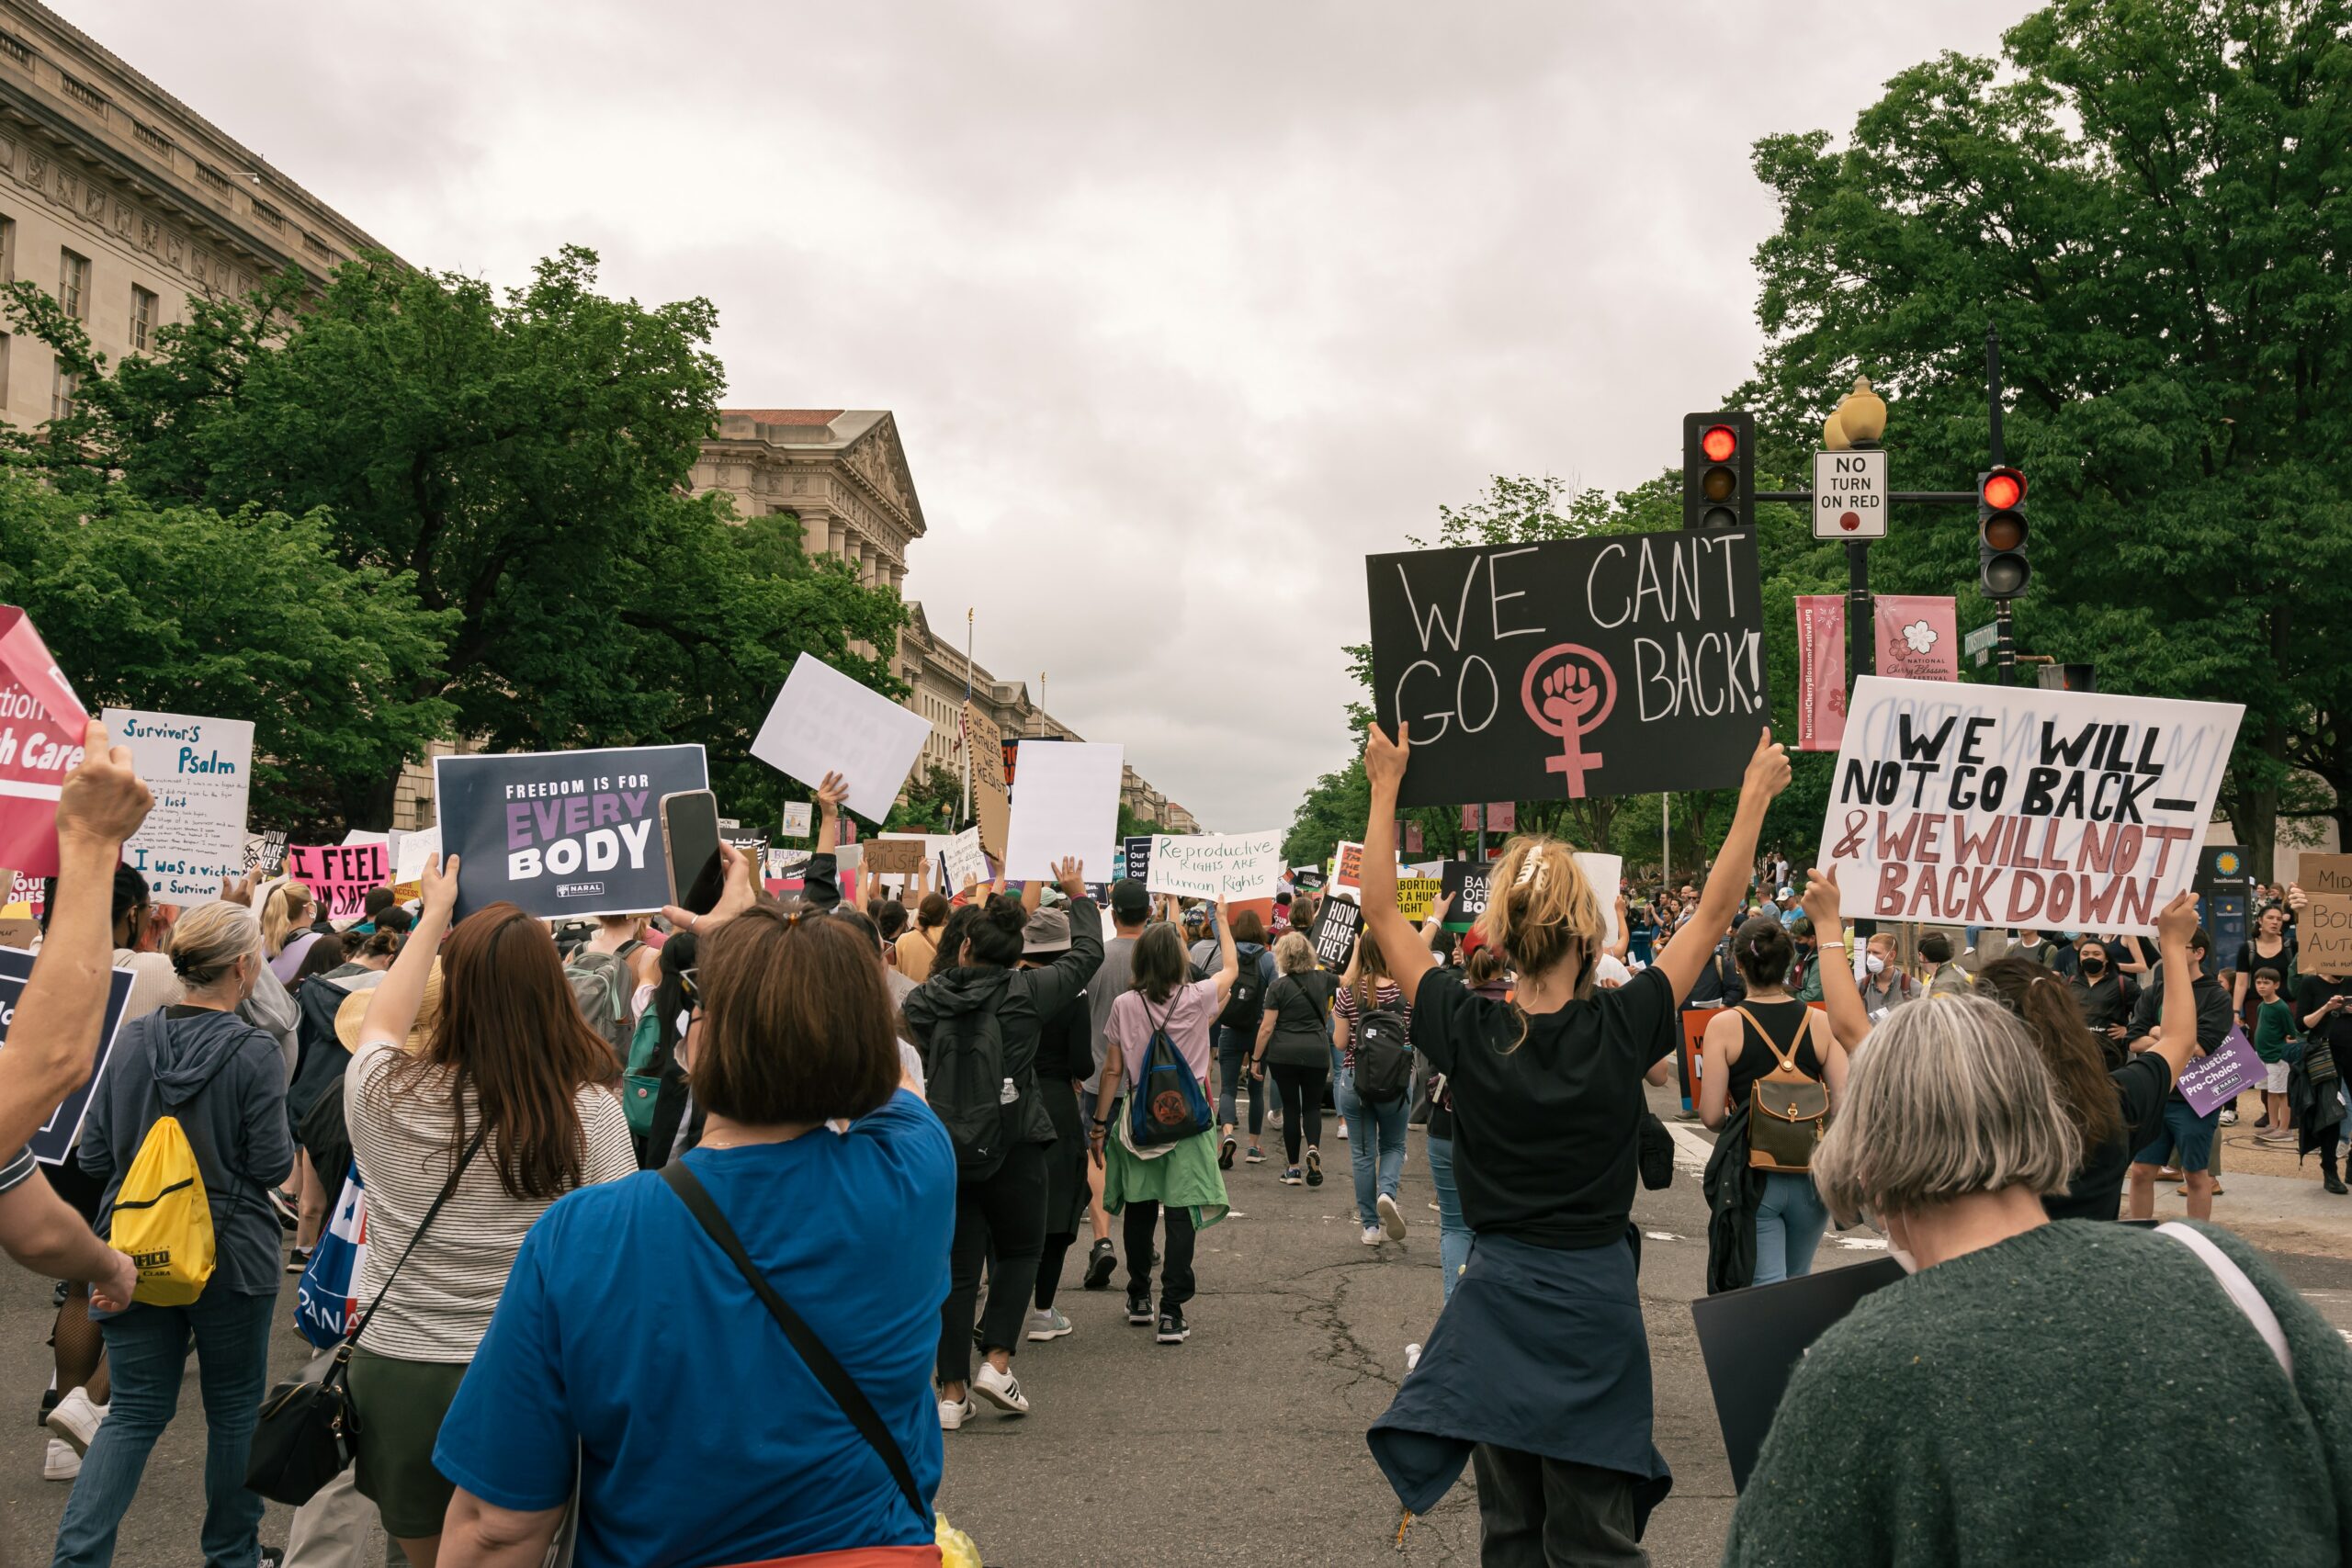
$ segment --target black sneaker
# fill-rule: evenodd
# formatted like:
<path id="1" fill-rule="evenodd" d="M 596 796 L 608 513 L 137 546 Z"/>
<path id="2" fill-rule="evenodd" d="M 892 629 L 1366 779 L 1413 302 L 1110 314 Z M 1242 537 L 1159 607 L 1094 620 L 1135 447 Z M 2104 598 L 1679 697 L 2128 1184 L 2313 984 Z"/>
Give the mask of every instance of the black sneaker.
<path id="1" fill-rule="evenodd" d="M 1158 1318 L 1156 1342 L 1161 1345 L 1174 1345 L 1183 1343 L 1189 1337 L 1189 1327 L 1180 1306 L 1170 1305 L 1163 1308 Z"/>
<path id="2" fill-rule="evenodd" d="M 284 1271 L 289 1275 L 299 1276 L 306 1272 L 311 1255 L 311 1250 L 297 1247 L 289 1249 Z"/>
<path id="3" fill-rule="evenodd" d="M 1127 1322 L 1133 1325 L 1150 1325 L 1154 1320 L 1151 1299 L 1148 1292 L 1138 1292 L 1131 1291 L 1127 1296 L 1126 1310 Z"/>
<path id="4" fill-rule="evenodd" d="M 1311 1147 L 1306 1151 L 1306 1180 L 1307 1185 L 1317 1187 L 1323 1184 L 1324 1178 L 1319 1149 Z"/>
<path id="5" fill-rule="evenodd" d="M 2346 1185 L 2340 1177 L 2332 1171 L 2324 1175 L 2324 1188 L 2329 1193 L 2338 1195 L 2346 1195 Z"/>
<path id="6" fill-rule="evenodd" d="M 1229 1134 L 1221 1139 L 1218 1164 L 1220 1170 L 1230 1170 L 1233 1165 L 1238 1147 L 1237 1140 Z"/>
<path id="7" fill-rule="evenodd" d="M 1106 1238 L 1094 1242 L 1082 1282 L 1083 1290 L 1098 1292 L 1106 1289 L 1116 1269 L 1116 1258 L 1111 1242 Z"/>

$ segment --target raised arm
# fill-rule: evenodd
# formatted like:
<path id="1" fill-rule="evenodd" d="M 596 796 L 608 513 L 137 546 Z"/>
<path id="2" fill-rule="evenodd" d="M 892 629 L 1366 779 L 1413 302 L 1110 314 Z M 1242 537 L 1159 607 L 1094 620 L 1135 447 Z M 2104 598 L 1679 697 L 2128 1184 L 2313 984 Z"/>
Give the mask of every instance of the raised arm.
<path id="1" fill-rule="evenodd" d="M 1873 1029 L 1852 971 L 1849 936 L 1842 920 L 1840 895 L 1834 866 L 1827 874 L 1810 869 L 1802 903 L 1818 938 L 1821 955 L 1816 964 L 1828 1022 L 1839 1044 L 1847 1050 L 1856 1049 Z"/>
<path id="2" fill-rule="evenodd" d="M 1393 743 L 1375 722 L 1367 728 L 1365 765 L 1371 783 L 1371 804 L 1363 847 L 1360 886 L 1365 932 L 1375 941 L 1408 1008 L 1414 1003 L 1421 977 L 1436 965 L 1433 954 L 1397 908 L 1396 880 L 1396 816 L 1398 792 L 1409 761 L 1408 726 L 1401 719 Z"/>
<path id="3" fill-rule="evenodd" d="M 1100 912 L 1086 893 L 1078 860 L 1066 857 L 1056 871 L 1067 898 L 1072 946 L 1051 964 L 1028 974 L 1031 998 L 1041 1020 L 1049 1020 L 1075 997 L 1100 968 L 1103 953 Z"/>
<path id="4" fill-rule="evenodd" d="M 29 1139 L 64 1099 L 90 1077 L 111 982 L 113 875 L 123 841 L 138 830 L 153 800 L 133 769 L 129 749 L 111 747 L 105 725 L 94 720 L 85 727 L 83 756 L 62 784 L 56 815 L 59 874 L 49 931 L 16 1006 L 0 1071 L 0 1161 Z"/>
<path id="5" fill-rule="evenodd" d="M 1218 943 L 1219 967 L 1213 978 L 1216 984 L 1218 1009 L 1222 1010 L 1238 974 L 1237 947 L 1231 931 L 1227 901 L 1219 897 L 1212 915 Z"/>
<path id="6" fill-rule="evenodd" d="M 2172 1082 L 2176 1084 L 2198 1051 L 2196 971 L 2188 948 L 2199 921 L 2199 899 L 2193 892 L 2182 891 L 2158 917 L 2158 943 L 2164 987 L 2160 1038 L 2144 1047 L 2149 1053 L 2162 1057 L 2169 1066 Z"/>
<path id="7" fill-rule="evenodd" d="M 820 783 L 816 800 L 820 815 L 812 855 L 803 873 L 802 902 L 811 909 L 829 910 L 842 902 L 839 880 L 837 846 L 840 807 L 849 792 L 846 783 L 839 773 L 829 773 Z"/>
<path id="8" fill-rule="evenodd" d="M 1705 942 L 1677 942 L 1654 965 L 1665 971 L 1678 1004 L 1688 997 L 1722 931 L 1727 931 L 1747 885 L 1747 869 L 1756 860 L 1756 845 L 1764 815 L 1773 798 L 1789 784 L 1792 774 L 1784 746 L 1775 744 L 1767 727 L 1747 765 L 1733 823 L 1703 889 L 1691 925 L 1699 931 L 1718 934 Z"/>
<path id="9" fill-rule="evenodd" d="M 420 1010 L 432 964 L 447 931 L 458 892 L 461 858 L 429 856 L 420 877 L 422 909 L 415 925 L 381 982 L 373 989 L 361 1026 L 361 1040 L 404 1041 Z"/>

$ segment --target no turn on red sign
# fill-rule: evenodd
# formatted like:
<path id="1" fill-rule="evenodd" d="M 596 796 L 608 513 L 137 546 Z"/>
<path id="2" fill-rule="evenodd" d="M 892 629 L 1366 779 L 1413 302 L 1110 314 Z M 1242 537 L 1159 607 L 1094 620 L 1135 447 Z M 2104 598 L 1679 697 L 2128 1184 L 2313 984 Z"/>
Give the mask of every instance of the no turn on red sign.
<path id="1" fill-rule="evenodd" d="M 1877 539 L 1886 537 L 1887 466 L 1885 451 L 1816 452 L 1813 485 L 1813 533 L 1817 539 Z"/>

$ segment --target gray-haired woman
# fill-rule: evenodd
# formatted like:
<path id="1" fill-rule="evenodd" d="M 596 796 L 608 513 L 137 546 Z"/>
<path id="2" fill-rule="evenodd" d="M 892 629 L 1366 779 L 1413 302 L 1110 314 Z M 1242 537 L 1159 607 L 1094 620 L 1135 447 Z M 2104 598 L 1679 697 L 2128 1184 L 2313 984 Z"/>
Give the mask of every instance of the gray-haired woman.
<path id="1" fill-rule="evenodd" d="M 2176 1223 L 2151 1233 L 2044 1215 L 2042 1197 L 2064 1189 L 2081 1159 L 2081 1140 L 2040 1051 L 2014 1014 L 1981 998 L 1932 998 L 1894 1011 L 1856 1052 L 1841 1113 L 1813 1158 L 1812 1172 L 1832 1211 L 1847 1221 L 1868 1210 L 1916 1273 L 1872 1294 L 1813 1345 L 1795 1371 L 1732 1523 L 1726 1564 L 2220 1562 L 2245 1556 L 2241 1525 L 2213 1497 L 2263 1497 L 2266 1562 L 2340 1563 L 2352 1551 L 2352 1348 L 2242 1240 L 2211 1227 Z M 2122 1507 L 2099 1457 L 2139 1451 L 2154 1431 L 2196 1459 L 2196 1485 L 2139 1487 Z M 2185 894 L 2159 919 L 2170 1037 L 2194 1034 L 2189 950 L 2196 902 Z"/>
<path id="2" fill-rule="evenodd" d="M 206 1507 L 199 1540 L 208 1562 L 254 1562 L 264 1502 L 244 1485 L 248 1451 L 266 1375 L 269 1322 L 279 1287 L 280 1226 L 266 1194 L 292 1169 L 294 1151 L 284 1109 L 286 1072 L 278 1041 L 237 1015 L 266 964 L 259 920 L 244 907 L 218 901 L 199 907 L 175 922 L 169 953 L 185 998 L 127 1025 L 91 1100 L 78 1145 L 81 1167 L 106 1183 L 96 1228 L 108 1235 L 118 1192 L 150 1129 L 165 1115 L 177 1119 L 202 1178 L 215 1236 L 215 1269 L 196 1300 L 185 1305 L 134 1304 L 101 1324 L 114 1386 L 108 1414 L 94 1438 L 59 1529 L 53 1562 L 78 1567 L 111 1562 L 118 1529 L 135 1495 L 150 1451 L 176 1410 L 188 1343 L 195 1342 L 207 1426 Z"/>

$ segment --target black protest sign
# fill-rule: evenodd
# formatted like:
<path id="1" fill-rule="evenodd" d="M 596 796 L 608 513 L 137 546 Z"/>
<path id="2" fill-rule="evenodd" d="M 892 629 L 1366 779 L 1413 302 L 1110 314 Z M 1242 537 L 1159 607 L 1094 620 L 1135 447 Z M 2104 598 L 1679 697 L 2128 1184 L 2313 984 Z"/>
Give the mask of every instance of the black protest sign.
<path id="1" fill-rule="evenodd" d="M 662 795 L 707 788 L 704 750 L 695 744 L 519 754 L 446 756 L 435 759 L 435 790 L 444 853 L 460 858 L 459 917 L 492 902 L 508 899 L 531 914 L 549 918 L 655 910 L 669 902 L 666 861 L 658 818 Z"/>
<path id="2" fill-rule="evenodd" d="M 1745 1489 L 1792 1371 L 1812 1343 L 1851 1311 L 1863 1296 L 1904 1279 L 1905 1270 L 1891 1257 L 1848 1267 L 1828 1269 L 1809 1276 L 1715 1294 L 1692 1302 L 1695 1328 L 1717 1410 L 1736 1491 Z"/>
<path id="3" fill-rule="evenodd" d="M 1441 878 L 1444 896 L 1450 900 L 1446 925 L 1448 930 L 1465 931 L 1482 916 L 1487 907 L 1490 867 L 1483 863 L 1453 861 L 1443 863 Z"/>
<path id="4" fill-rule="evenodd" d="M 1411 759 L 1399 798 L 1406 807 L 1512 799 L 1579 798 L 1736 785 L 1769 716 L 1756 541 L 1752 533 L 1676 533 L 1590 537 L 1501 547 L 1463 547 L 1367 557 L 1376 718 L 1392 735 L 1400 717 L 1410 726 Z"/>
<path id="5" fill-rule="evenodd" d="M 1331 897 L 1324 900 L 1314 928 L 1312 938 L 1317 961 L 1327 969 L 1335 971 L 1344 970 L 1351 958 L 1362 924 L 1362 910 L 1354 901 L 1346 898 Z"/>
<path id="6" fill-rule="evenodd" d="M 134 975 L 127 968 L 110 968 L 106 1003 L 98 1025 L 93 1070 L 87 1078 L 51 1111 L 28 1142 L 29 1150 L 41 1164 L 61 1165 L 73 1152 L 93 1093 L 106 1074 L 123 1019 Z M 32 952 L 0 947 L 0 1042 L 4 1042 L 36 960 Z"/>

